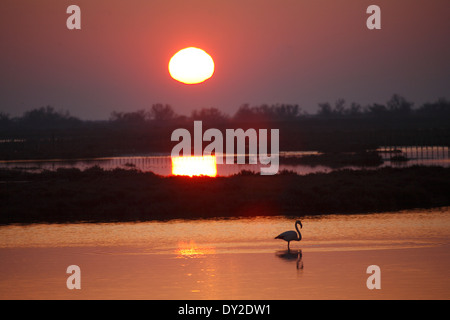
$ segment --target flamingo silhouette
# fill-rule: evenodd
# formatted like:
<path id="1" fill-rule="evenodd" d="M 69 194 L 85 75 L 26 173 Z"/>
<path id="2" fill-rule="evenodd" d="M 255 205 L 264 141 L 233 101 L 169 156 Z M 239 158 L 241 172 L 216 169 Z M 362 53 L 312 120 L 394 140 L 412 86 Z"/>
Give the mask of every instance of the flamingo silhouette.
<path id="1" fill-rule="evenodd" d="M 291 241 L 300 241 L 302 238 L 302 236 L 298 228 L 298 226 L 299 224 L 301 229 L 302 228 L 302 224 L 300 220 L 297 220 L 295 223 L 295 227 L 296 231 L 287 231 L 282 233 L 276 237 L 274 238 L 276 239 L 280 239 L 284 240 L 288 242 L 288 251 L 290 251 L 290 246 L 289 248 L 290 242 Z"/>

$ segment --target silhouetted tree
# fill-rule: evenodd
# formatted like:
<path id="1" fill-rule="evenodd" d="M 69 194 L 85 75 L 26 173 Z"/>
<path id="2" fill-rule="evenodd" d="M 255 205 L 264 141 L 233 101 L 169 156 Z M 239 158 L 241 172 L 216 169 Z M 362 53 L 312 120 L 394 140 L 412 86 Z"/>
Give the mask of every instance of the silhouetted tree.
<path id="1" fill-rule="evenodd" d="M 285 120 L 289 119 L 293 119 L 299 116 L 300 110 L 299 106 L 298 105 L 284 104 L 280 104 L 282 105 L 277 105 L 273 106 L 273 110 L 275 114 L 278 119 L 285 119 Z"/>
<path id="2" fill-rule="evenodd" d="M 9 123 L 11 121 L 10 118 L 9 114 L 1 112 L 0 113 L 0 124 L 4 124 L 2 125 Z"/>
<path id="3" fill-rule="evenodd" d="M 165 121 L 174 119 L 176 114 L 175 113 L 171 106 L 167 104 L 163 105 L 164 104 L 153 104 L 151 108 L 150 115 L 153 120 L 161 121 Z"/>
<path id="4" fill-rule="evenodd" d="M 123 123 L 136 124 L 143 123 L 149 119 L 149 113 L 144 110 L 137 110 L 139 111 L 131 112 L 115 112 L 117 111 L 112 112 L 110 117 L 110 121 L 113 121 Z"/>
<path id="5" fill-rule="evenodd" d="M 335 103 L 335 106 L 333 111 L 333 115 L 334 114 L 338 116 L 343 116 L 345 113 L 345 100 L 341 98 L 342 99 L 338 99 Z"/>
<path id="6" fill-rule="evenodd" d="M 72 117 L 68 111 L 62 112 L 64 111 L 57 111 L 51 106 L 45 106 L 47 107 L 42 107 L 38 109 L 34 109 L 30 111 L 24 113 L 20 120 L 23 123 L 34 125 L 34 124 L 39 125 L 62 124 L 75 123 L 80 123 L 81 121 L 74 117 Z"/>
<path id="7" fill-rule="evenodd" d="M 411 113 L 411 108 L 412 110 L 413 103 L 412 103 L 408 101 L 404 98 L 396 94 L 395 94 L 386 102 L 387 109 L 389 112 L 399 114 L 406 115 Z"/>
<path id="8" fill-rule="evenodd" d="M 330 104 L 331 103 L 325 102 L 327 103 L 319 103 L 318 105 L 319 109 L 317 115 L 323 117 L 328 117 L 332 115 L 332 108 Z"/>
<path id="9" fill-rule="evenodd" d="M 243 104 L 238 110 L 233 117 L 233 119 L 251 119 L 258 120 L 262 119 L 269 120 L 285 120 L 294 119 L 300 115 L 300 109 L 298 105 L 284 104 L 278 104 L 272 105 L 262 104 L 264 105 L 250 107 L 248 104 Z"/>
<path id="10" fill-rule="evenodd" d="M 249 104 L 244 104 L 240 106 L 233 116 L 234 121 L 235 120 L 246 119 L 251 118 L 254 114 Z"/>
<path id="11" fill-rule="evenodd" d="M 373 104 L 368 106 L 367 109 L 369 114 L 375 116 L 381 116 L 386 115 L 388 110 L 387 109 L 385 105 L 384 105 L 376 103 Z"/>
<path id="12" fill-rule="evenodd" d="M 441 116 L 443 117 L 450 116 L 450 102 L 448 101 L 444 98 L 439 98 L 436 102 L 423 104 L 420 108 L 418 108 L 416 112 L 421 115 L 428 115 L 428 116 L 432 115 Z"/>
<path id="13" fill-rule="evenodd" d="M 191 113 L 191 116 L 192 120 L 196 120 L 209 121 L 219 122 L 224 121 L 228 119 L 228 116 L 219 110 L 215 108 L 203 108 L 199 111 L 195 110 Z"/>
<path id="14" fill-rule="evenodd" d="M 361 115 L 362 113 L 362 108 L 360 104 L 353 102 L 351 105 L 349 110 L 348 113 L 350 116 L 354 116 Z"/>

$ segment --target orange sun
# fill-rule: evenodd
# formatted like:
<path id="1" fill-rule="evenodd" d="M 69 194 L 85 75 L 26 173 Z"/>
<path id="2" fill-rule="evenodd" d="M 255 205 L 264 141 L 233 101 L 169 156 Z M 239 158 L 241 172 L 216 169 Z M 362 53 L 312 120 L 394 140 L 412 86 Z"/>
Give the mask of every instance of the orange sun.
<path id="1" fill-rule="evenodd" d="M 188 47 L 179 51 L 170 59 L 168 67 L 171 77 L 180 82 L 187 84 L 197 84 L 203 82 L 208 79 L 213 75 L 215 66 L 214 67 L 214 62 L 210 55 L 201 49 L 193 47 Z"/>

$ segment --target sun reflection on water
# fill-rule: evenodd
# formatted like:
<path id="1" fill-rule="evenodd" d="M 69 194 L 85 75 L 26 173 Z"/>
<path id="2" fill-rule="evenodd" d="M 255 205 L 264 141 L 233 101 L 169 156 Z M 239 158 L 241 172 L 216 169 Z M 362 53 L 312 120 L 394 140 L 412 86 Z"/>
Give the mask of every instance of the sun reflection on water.
<path id="1" fill-rule="evenodd" d="M 171 158 L 172 164 L 172 175 L 191 176 L 202 176 L 217 177 L 217 164 L 216 157 L 211 155 L 212 156 L 187 156 L 173 157 Z"/>
<path id="2" fill-rule="evenodd" d="M 180 257 L 193 258 L 198 257 L 209 254 L 214 254 L 215 252 L 215 248 L 211 247 L 199 247 L 195 242 L 191 240 L 190 242 L 182 242 L 178 243 L 178 247 L 176 251 L 176 254 Z"/>

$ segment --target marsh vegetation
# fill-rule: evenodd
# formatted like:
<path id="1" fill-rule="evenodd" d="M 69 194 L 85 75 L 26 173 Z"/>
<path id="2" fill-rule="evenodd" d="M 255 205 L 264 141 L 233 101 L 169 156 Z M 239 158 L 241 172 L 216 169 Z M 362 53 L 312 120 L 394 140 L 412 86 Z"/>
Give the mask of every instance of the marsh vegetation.
<path id="1" fill-rule="evenodd" d="M 409 168 L 397 169 L 389 167 L 372 170 L 339 170 L 328 173 L 318 173 L 301 176 L 289 171 L 283 171 L 274 176 L 262 176 L 248 171 L 229 177 L 188 177 L 176 176 L 164 177 L 131 169 L 104 170 L 96 166 L 83 171 L 77 169 L 61 169 L 39 173 L 29 173 L 18 170 L 0 170 L 0 220 L 1 224 L 43 222 L 116 221 L 135 221 L 229 217 L 276 216 L 281 215 L 298 217 L 304 215 L 360 213 L 399 210 L 411 208 L 428 208 L 450 205 L 450 168 L 413 166 Z"/>

